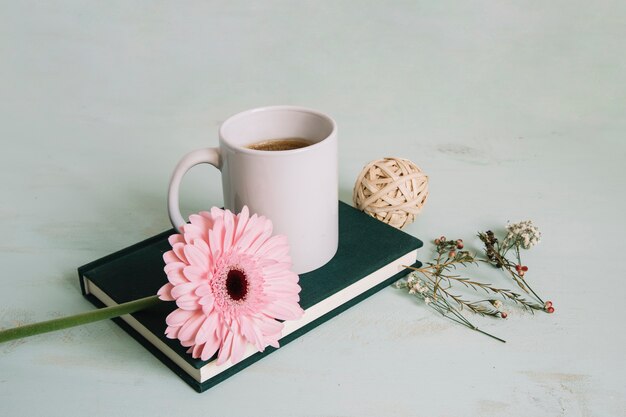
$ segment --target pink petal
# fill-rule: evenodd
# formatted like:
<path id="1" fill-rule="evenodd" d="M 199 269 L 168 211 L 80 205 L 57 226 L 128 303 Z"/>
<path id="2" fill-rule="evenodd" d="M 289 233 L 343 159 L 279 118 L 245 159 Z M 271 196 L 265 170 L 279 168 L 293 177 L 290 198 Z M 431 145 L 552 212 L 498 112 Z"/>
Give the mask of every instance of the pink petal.
<path id="1" fill-rule="evenodd" d="M 298 285 L 299 280 L 299 276 L 290 270 L 284 270 L 279 272 L 265 273 L 265 269 L 263 269 L 264 277 L 264 281 L 267 283 L 277 283 L 281 282 L 290 283 Z"/>
<path id="2" fill-rule="evenodd" d="M 193 311 L 184 310 L 180 309 L 176 309 L 166 317 L 166 325 L 173 327 L 178 327 L 185 323 L 188 319 L 194 315 Z"/>
<path id="3" fill-rule="evenodd" d="M 243 206 L 242 210 L 236 217 L 236 226 L 233 240 L 233 244 L 237 243 L 241 237 L 248 222 L 249 216 L 249 210 L 247 206 Z"/>
<path id="4" fill-rule="evenodd" d="M 210 229 L 208 232 L 209 238 L 209 244 L 210 250 L 214 259 L 218 259 L 222 252 L 222 240 L 214 229 Z"/>
<path id="5" fill-rule="evenodd" d="M 263 232 L 259 235 L 246 251 L 247 253 L 255 255 L 258 250 L 267 240 L 271 236 L 272 232 L 272 222 L 266 219 L 263 226 L 264 226 Z"/>
<path id="6" fill-rule="evenodd" d="M 234 237 L 235 227 L 235 221 L 233 213 L 226 209 L 224 216 L 224 232 L 223 251 L 225 252 L 229 250 L 232 246 L 233 241 Z"/>
<path id="7" fill-rule="evenodd" d="M 207 238 L 207 231 L 211 228 L 213 223 L 211 218 L 203 215 L 202 213 L 209 213 L 205 212 L 197 214 L 192 214 L 189 218 L 192 225 L 201 231 L 201 237 L 205 239 Z"/>
<path id="8" fill-rule="evenodd" d="M 264 345 L 270 345 L 277 348 L 279 345 L 277 340 L 281 338 L 282 332 L 283 324 L 273 319 L 263 315 L 252 318 L 259 328 L 263 333 L 263 341 Z"/>
<path id="9" fill-rule="evenodd" d="M 297 303 L 283 301 L 282 299 L 279 299 L 265 306 L 264 313 L 269 315 L 277 319 L 282 320 L 293 320 L 302 317 L 303 311 Z"/>
<path id="10" fill-rule="evenodd" d="M 289 247 L 287 237 L 283 235 L 275 235 L 266 240 L 256 253 L 257 256 L 262 257 L 269 257 L 273 259 L 277 259 L 283 256 L 289 252 Z"/>
<path id="11" fill-rule="evenodd" d="M 256 237 L 262 232 L 262 228 L 258 227 L 258 216 L 254 213 L 248 220 L 246 226 L 237 240 L 236 249 L 242 252 L 245 252 Z"/>
<path id="12" fill-rule="evenodd" d="M 207 295 L 206 297 L 202 297 L 200 300 L 200 304 L 202 307 L 202 311 L 206 316 L 210 315 L 213 311 L 213 309 L 215 306 L 215 300 L 212 295 Z"/>
<path id="13" fill-rule="evenodd" d="M 169 236 L 168 241 L 169 242 L 171 247 L 172 247 L 177 243 L 184 243 L 184 239 L 182 235 L 180 234 L 174 234 Z"/>
<path id="14" fill-rule="evenodd" d="M 284 281 L 288 282 L 297 283 L 299 282 L 299 276 L 291 271 L 289 270 L 284 270 L 280 272 L 274 272 L 270 274 L 266 274 L 265 269 L 263 270 L 265 283 L 266 282 Z"/>
<path id="15" fill-rule="evenodd" d="M 178 334 L 180 327 L 176 326 L 177 327 L 168 326 L 165 331 L 165 334 L 167 338 L 172 339 L 176 339 L 178 338 Z"/>
<path id="16" fill-rule="evenodd" d="M 191 339 L 195 340 L 198 330 L 203 323 L 207 319 L 203 314 L 199 313 L 190 319 L 182 326 L 179 333 L 179 339 L 184 340 L 191 340 Z"/>
<path id="17" fill-rule="evenodd" d="M 211 358 L 219 348 L 221 340 L 215 332 L 214 334 L 210 336 L 205 344 L 201 355 L 201 359 L 205 361 Z"/>
<path id="18" fill-rule="evenodd" d="M 182 268 L 180 269 L 176 269 L 167 273 L 168 280 L 174 285 L 179 285 L 190 281 L 183 275 Z"/>
<path id="19" fill-rule="evenodd" d="M 292 294 L 281 294 L 277 297 L 274 298 L 271 302 L 275 301 L 280 300 L 286 303 L 293 304 L 298 304 L 300 300 L 300 298 L 298 294 L 290 293 Z M 275 296 L 279 294 L 273 294 Z"/>
<path id="20" fill-rule="evenodd" d="M 187 245 L 184 243 L 175 243 L 172 247 L 174 252 L 179 259 L 184 263 L 187 264 L 189 263 L 185 255 L 184 250 Z"/>
<path id="21" fill-rule="evenodd" d="M 196 225 L 190 224 L 186 224 L 184 230 L 184 239 L 187 244 L 191 244 L 194 240 L 203 238 L 203 235 L 207 233 L 206 232 L 205 230 L 204 233 L 202 229 Z"/>
<path id="22" fill-rule="evenodd" d="M 276 295 L 279 299 L 281 296 L 293 294 L 297 295 L 301 291 L 301 287 L 299 285 L 292 282 L 282 281 L 276 281 L 274 282 L 266 282 L 264 287 L 264 291 L 267 295 L 272 296 Z"/>
<path id="23" fill-rule="evenodd" d="M 210 294 L 200 298 L 199 303 L 203 308 L 203 310 L 207 315 L 213 308 L 215 300 L 212 294 Z"/>
<path id="24" fill-rule="evenodd" d="M 203 269 L 197 266 L 191 265 L 193 266 L 188 266 L 183 269 L 183 274 L 188 281 L 199 282 L 205 280 L 207 276 L 206 269 Z"/>
<path id="25" fill-rule="evenodd" d="M 201 283 L 195 291 L 195 294 L 200 297 L 202 297 L 208 295 L 212 295 L 212 291 L 209 285 L 205 283 Z"/>
<path id="26" fill-rule="evenodd" d="M 268 272 L 268 265 L 262 269 L 264 282 L 270 283 L 285 282 L 289 283 L 298 284 L 299 280 L 299 276 L 292 271 L 288 269 L 278 270 L 280 271 L 273 270 L 270 272 Z"/>
<path id="27" fill-rule="evenodd" d="M 246 346 L 246 342 L 245 338 L 241 334 L 237 322 L 233 321 L 232 325 L 233 329 L 233 339 L 230 359 L 232 364 L 238 363 L 241 359 L 245 351 Z"/>
<path id="28" fill-rule="evenodd" d="M 215 314 L 214 311 L 215 304 L 213 303 L 212 303 L 208 305 L 202 305 L 202 312 L 207 316 L 213 314 Z"/>
<path id="29" fill-rule="evenodd" d="M 220 365 L 226 362 L 229 358 L 231 354 L 232 345 L 233 341 L 233 332 L 228 332 L 225 338 L 222 339 L 222 343 L 220 347 L 216 364 Z"/>
<path id="30" fill-rule="evenodd" d="M 171 262 L 173 263 L 169 263 L 164 266 L 164 272 L 165 270 L 166 274 L 170 272 L 168 271 L 171 271 L 184 268 L 186 265 L 185 263 L 181 262 Z"/>
<path id="31" fill-rule="evenodd" d="M 207 254 L 205 254 L 199 249 L 193 245 L 186 245 L 184 248 L 184 254 L 189 262 L 187 262 L 191 265 L 197 266 L 204 270 L 207 270 L 209 265 L 208 262 L 208 258 Z"/>
<path id="32" fill-rule="evenodd" d="M 277 264 L 282 264 L 286 270 L 290 270 L 292 265 L 290 256 L 287 253 L 279 257 L 273 259 L 268 257 L 257 258 L 257 265 L 262 268 L 272 265 Z"/>
<path id="33" fill-rule="evenodd" d="M 280 334 L 283 328 L 283 324 L 279 322 L 268 316 L 263 315 L 259 316 L 253 317 L 253 321 L 255 326 L 265 335 Z"/>
<path id="34" fill-rule="evenodd" d="M 195 295 L 186 294 L 176 299 L 176 303 L 179 308 L 185 310 L 193 311 L 198 309 L 199 307 L 198 301 L 198 297 L 194 296 Z"/>
<path id="35" fill-rule="evenodd" d="M 224 215 L 220 218 L 216 219 L 212 229 L 211 229 L 214 233 L 214 237 L 218 245 L 217 248 L 220 252 L 225 252 L 223 244 L 224 242 L 225 227 L 224 220 Z M 212 251 L 214 249 L 212 245 L 211 247 Z"/>
<path id="36" fill-rule="evenodd" d="M 198 248 L 203 254 L 204 256 L 209 257 L 210 255 L 210 250 L 206 240 L 198 238 L 199 239 L 194 239 L 193 242 L 194 247 Z"/>
<path id="37" fill-rule="evenodd" d="M 213 267 L 213 257 L 211 254 L 211 250 L 209 247 L 208 240 L 197 239 L 193 241 L 193 245 L 199 249 L 206 257 L 208 265 L 207 269 L 211 270 Z M 208 231 L 207 234 L 208 236 Z"/>
<path id="38" fill-rule="evenodd" d="M 191 224 L 192 224 L 202 230 L 206 239 L 206 233 L 212 226 L 213 221 L 210 213 L 204 211 L 197 214 L 193 214 L 189 217 Z"/>
<path id="39" fill-rule="evenodd" d="M 267 339 L 266 337 L 266 342 L 271 346 L 277 349 L 281 346 L 280 345 L 278 339 L 279 338 L 269 337 Z"/>
<path id="40" fill-rule="evenodd" d="M 170 283 L 168 283 L 164 285 L 158 290 L 157 294 L 159 298 L 160 299 L 164 301 L 174 301 L 175 298 L 171 295 L 171 290 L 173 289 L 173 285 Z"/>
<path id="41" fill-rule="evenodd" d="M 220 209 L 216 207 L 212 207 L 210 211 L 211 219 L 212 217 L 213 222 L 215 222 L 219 219 L 223 219 L 224 214 L 224 210 Z"/>
<path id="42" fill-rule="evenodd" d="M 192 357 L 197 359 L 198 358 L 199 358 L 204 347 L 204 344 L 197 344 L 193 346 L 192 351 Z"/>
<path id="43" fill-rule="evenodd" d="M 195 290 L 198 285 L 198 283 L 194 282 L 189 282 L 182 284 L 174 286 L 174 287 L 171 291 L 171 295 L 176 299 L 177 299 L 185 295 L 192 294 Z"/>
<path id="44" fill-rule="evenodd" d="M 277 275 L 283 276 L 284 274 L 286 279 L 287 277 L 286 275 L 296 274 L 289 270 L 289 265 L 284 263 L 276 262 L 277 263 L 270 264 L 263 267 L 263 275 L 267 277 L 274 275 L 279 276 Z"/>
<path id="45" fill-rule="evenodd" d="M 217 314 L 208 315 L 206 319 L 198 330 L 197 335 L 196 333 L 195 343 L 199 344 L 207 342 L 215 333 L 219 322 L 219 318 Z"/>
<path id="46" fill-rule="evenodd" d="M 163 254 L 163 259 L 166 264 L 171 263 L 177 262 L 181 261 L 179 259 L 171 249 Z"/>
<path id="47" fill-rule="evenodd" d="M 179 337 L 180 344 L 185 347 L 191 347 L 188 351 L 187 349 L 187 353 L 192 353 L 194 344 L 193 341 L 193 340 L 186 339 L 182 339 Z"/>
<path id="48" fill-rule="evenodd" d="M 282 245 L 274 247 L 267 251 L 262 253 L 257 252 L 256 256 L 262 259 L 272 260 L 280 263 L 284 263 L 288 265 L 290 270 L 291 260 L 289 254 L 289 250 L 290 250 L 289 246 Z M 263 246 L 260 250 L 264 250 Z"/>
<path id="49" fill-rule="evenodd" d="M 259 351 L 263 351 L 265 346 L 265 345 L 262 341 L 262 336 L 259 331 L 253 324 L 251 320 L 246 316 L 240 316 L 240 321 L 242 333 L 247 340 L 251 343 L 254 344 Z"/>

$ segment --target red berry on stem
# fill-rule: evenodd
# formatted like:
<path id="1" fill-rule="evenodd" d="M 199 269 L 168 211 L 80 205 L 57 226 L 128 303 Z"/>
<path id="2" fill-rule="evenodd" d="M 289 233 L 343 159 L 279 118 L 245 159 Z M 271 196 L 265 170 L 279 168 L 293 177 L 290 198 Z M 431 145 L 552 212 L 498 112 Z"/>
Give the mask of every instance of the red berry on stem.
<path id="1" fill-rule="evenodd" d="M 519 272 L 522 270 L 522 266 L 518 264 L 518 265 L 515 266 L 516 271 Z"/>
<path id="2" fill-rule="evenodd" d="M 441 243 L 440 240 L 441 239 L 435 239 L 434 241 L 435 245 L 439 245 Z"/>
<path id="3" fill-rule="evenodd" d="M 507 314 L 506 312 L 500 312 L 500 314 L 501 318 L 506 319 L 508 315 Z"/>
<path id="4" fill-rule="evenodd" d="M 553 303 L 550 301 L 546 301 L 545 304 L 545 308 L 547 309 L 553 306 Z"/>
<path id="5" fill-rule="evenodd" d="M 448 255 L 450 258 L 454 258 L 456 256 L 456 252 L 454 251 L 450 251 Z"/>
<path id="6" fill-rule="evenodd" d="M 523 272 L 527 272 L 528 271 L 528 267 L 526 266 L 521 266 L 521 269 Z"/>
<path id="7" fill-rule="evenodd" d="M 554 313 L 555 309 L 552 307 L 548 307 L 547 310 L 548 313 L 550 314 Z"/>
<path id="8" fill-rule="evenodd" d="M 442 243 L 446 241 L 446 237 L 442 235 L 439 239 Z"/>
<path id="9" fill-rule="evenodd" d="M 458 242 L 457 240 L 457 246 L 456 244 L 457 249 L 462 249 L 464 246 L 462 242 Z"/>

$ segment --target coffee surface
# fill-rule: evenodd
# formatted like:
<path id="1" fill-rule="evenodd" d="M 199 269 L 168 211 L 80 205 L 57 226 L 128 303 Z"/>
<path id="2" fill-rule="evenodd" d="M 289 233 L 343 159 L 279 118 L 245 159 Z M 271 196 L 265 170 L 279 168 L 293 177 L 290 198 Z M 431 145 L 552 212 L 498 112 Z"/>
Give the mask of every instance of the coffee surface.
<path id="1" fill-rule="evenodd" d="M 269 151 L 281 151 L 298 149 L 312 145 L 315 142 L 302 138 L 292 137 L 294 138 L 288 138 L 270 139 L 264 140 L 247 145 L 246 148 L 254 150 Z"/>

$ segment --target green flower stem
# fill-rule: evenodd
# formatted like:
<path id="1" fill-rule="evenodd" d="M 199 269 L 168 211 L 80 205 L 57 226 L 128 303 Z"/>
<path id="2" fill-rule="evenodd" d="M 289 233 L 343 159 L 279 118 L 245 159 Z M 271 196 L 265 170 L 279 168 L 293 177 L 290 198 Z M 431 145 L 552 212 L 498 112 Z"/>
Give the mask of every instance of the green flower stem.
<path id="1" fill-rule="evenodd" d="M 161 302 L 157 295 L 151 296 L 128 302 L 114 306 L 103 308 L 88 312 L 37 323 L 29 324 L 14 328 L 4 330 L 0 330 L 0 343 L 31 336 L 64 329 L 113 318 L 143 310 L 156 305 Z"/>

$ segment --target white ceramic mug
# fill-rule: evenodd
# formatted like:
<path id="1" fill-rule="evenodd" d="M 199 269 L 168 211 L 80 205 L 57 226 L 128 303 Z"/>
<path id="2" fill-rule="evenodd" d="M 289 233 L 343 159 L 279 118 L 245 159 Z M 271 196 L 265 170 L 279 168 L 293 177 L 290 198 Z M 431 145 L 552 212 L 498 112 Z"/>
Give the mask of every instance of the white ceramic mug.
<path id="1" fill-rule="evenodd" d="M 168 197 L 168 210 L 171 222 L 178 230 L 185 222 L 179 210 L 179 187 L 184 174 L 193 166 L 203 163 L 211 164 L 221 171 L 224 200 L 224 207 L 236 213 L 246 204 L 252 213 L 266 216 L 274 224 L 274 233 L 287 235 L 294 272 L 301 274 L 321 267 L 333 257 L 338 247 L 338 205 L 337 130 L 335 122 L 328 116 L 317 111 L 295 106 L 272 106 L 253 109 L 233 115 L 224 122 L 219 129 L 219 147 L 199 149 L 184 156 L 176 167 L 170 181 Z M 248 145 L 265 140 L 282 138 L 303 138 L 313 143 L 308 146 L 292 150 L 272 151 L 248 149 Z"/>

